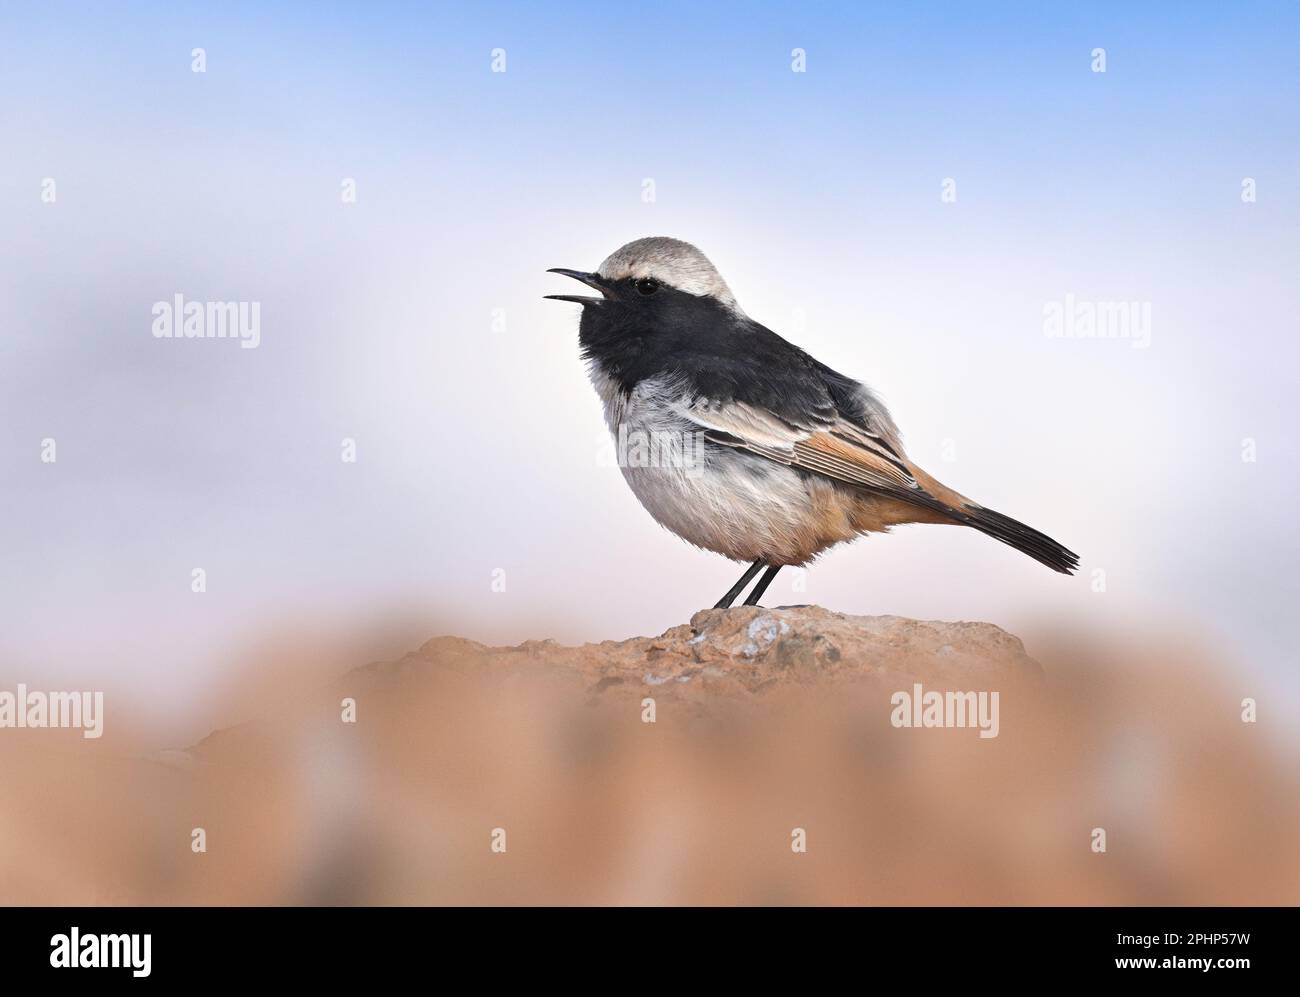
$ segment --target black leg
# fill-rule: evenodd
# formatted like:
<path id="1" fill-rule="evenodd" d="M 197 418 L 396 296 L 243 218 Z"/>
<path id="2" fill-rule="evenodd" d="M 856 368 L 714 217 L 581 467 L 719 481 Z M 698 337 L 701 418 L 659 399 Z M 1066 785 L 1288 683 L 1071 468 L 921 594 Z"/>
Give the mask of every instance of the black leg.
<path id="1" fill-rule="evenodd" d="M 767 569 L 743 604 L 752 606 L 757 605 L 759 600 L 780 569 L 782 565 L 771 565 Z"/>
<path id="2" fill-rule="evenodd" d="M 713 608 L 729 608 L 734 601 L 762 567 L 764 562 L 760 559 L 755 561 L 745 572 L 738 581 Z"/>

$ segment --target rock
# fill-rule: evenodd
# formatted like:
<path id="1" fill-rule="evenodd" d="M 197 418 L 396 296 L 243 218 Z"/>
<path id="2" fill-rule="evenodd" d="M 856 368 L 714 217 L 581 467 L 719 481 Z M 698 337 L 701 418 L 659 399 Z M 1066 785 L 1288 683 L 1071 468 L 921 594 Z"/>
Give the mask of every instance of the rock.
<path id="1" fill-rule="evenodd" d="M 43 741 L 0 739 L 11 821 L 0 824 L 1 886 L 12 903 L 221 904 L 979 904 L 1228 905 L 1295 904 L 1300 873 L 1300 812 L 1291 757 L 1240 716 L 1241 682 L 1177 644 L 1156 655 L 1152 643 L 1046 632 L 1035 644 L 1041 668 L 1016 637 L 993 625 L 854 616 L 804 607 L 709 609 L 659 635 L 568 647 L 545 639 L 499 648 L 452 636 L 430 639 L 414 652 L 264 701 L 260 715 L 212 733 L 184 752 L 135 759 L 92 749 L 41 751 Z M 901 723 L 927 695 L 938 697 L 933 719 L 950 721 L 967 694 L 972 708 L 998 703 L 995 727 Z M 208 852 L 191 852 L 193 830 L 204 828 Z"/>
<path id="2" fill-rule="evenodd" d="M 733 695 L 769 693 L 787 686 L 865 681 L 909 684 L 914 678 L 938 682 L 996 682 L 1040 677 L 1042 668 L 1027 655 L 1020 640 L 994 625 L 982 623 L 919 621 L 893 616 L 851 616 L 812 606 L 775 608 L 741 607 L 698 611 L 687 625 L 675 627 L 658 636 L 567 647 L 551 641 L 530 641 L 513 648 L 493 648 L 449 636 L 424 643 L 415 657 L 421 661 L 454 665 L 472 659 L 484 666 L 569 670 L 595 695 L 669 695 L 707 706 Z"/>

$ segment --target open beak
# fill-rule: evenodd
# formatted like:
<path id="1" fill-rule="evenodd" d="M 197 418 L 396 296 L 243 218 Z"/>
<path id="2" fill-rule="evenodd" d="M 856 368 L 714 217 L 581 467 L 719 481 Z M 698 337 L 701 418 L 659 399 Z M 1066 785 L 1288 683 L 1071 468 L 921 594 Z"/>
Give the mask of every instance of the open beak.
<path id="1" fill-rule="evenodd" d="M 605 292 L 608 287 L 607 282 L 598 274 L 563 268 L 552 268 L 546 272 L 555 273 L 573 278 L 601 292 L 601 296 L 561 295 L 545 295 L 546 299 L 572 302 L 585 305 L 605 301 Z"/>

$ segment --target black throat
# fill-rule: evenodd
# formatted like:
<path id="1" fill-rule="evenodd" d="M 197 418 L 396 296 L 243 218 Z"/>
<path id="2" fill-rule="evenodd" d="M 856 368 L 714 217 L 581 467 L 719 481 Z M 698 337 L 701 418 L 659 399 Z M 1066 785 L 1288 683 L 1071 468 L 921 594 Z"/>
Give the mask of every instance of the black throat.
<path id="1" fill-rule="evenodd" d="M 578 334 L 583 356 L 628 393 L 642 380 L 678 370 L 682 364 L 708 357 L 724 357 L 734 353 L 737 338 L 744 335 L 745 320 L 714 298 L 693 295 L 670 287 L 663 287 L 653 295 L 639 298 L 619 287 L 610 299 L 584 306 Z"/>

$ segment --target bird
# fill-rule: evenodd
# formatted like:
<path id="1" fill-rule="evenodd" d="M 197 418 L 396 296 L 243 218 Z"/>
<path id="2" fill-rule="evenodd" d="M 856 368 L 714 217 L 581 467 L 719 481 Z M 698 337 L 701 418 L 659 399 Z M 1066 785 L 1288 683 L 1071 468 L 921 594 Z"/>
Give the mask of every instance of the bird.
<path id="1" fill-rule="evenodd" d="M 1053 539 L 942 484 L 907 457 L 897 425 L 879 396 L 864 384 L 834 370 L 744 313 L 715 265 L 693 244 L 667 236 L 635 239 L 613 252 L 592 273 L 563 267 L 546 271 L 585 283 L 596 295 L 550 294 L 546 298 L 581 305 L 578 342 L 610 432 L 619 444 L 620 468 L 635 497 L 658 523 L 689 543 L 750 566 L 714 607 L 728 609 L 759 572 L 764 573 L 743 603 L 755 607 L 782 566 L 804 566 L 832 546 L 908 523 L 964 525 L 989 535 L 1060 573 L 1073 574 L 1080 558 Z"/>

